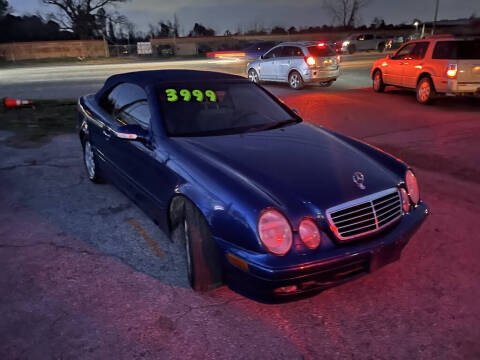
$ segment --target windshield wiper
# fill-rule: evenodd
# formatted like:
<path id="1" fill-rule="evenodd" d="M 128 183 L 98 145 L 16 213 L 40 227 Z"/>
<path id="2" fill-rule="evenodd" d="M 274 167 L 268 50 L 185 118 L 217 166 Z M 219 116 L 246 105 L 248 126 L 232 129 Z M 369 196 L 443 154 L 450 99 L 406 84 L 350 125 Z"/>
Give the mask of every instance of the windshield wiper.
<path id="1" fill-rule="evenodd" d="M 278 122 L 274 124 L 270 125 L 264 127 L 263 130 L 268 130 L 281 128 L 289 124 L 302 122 L 301 121 L 300 119 L 292 119 L 294 118 Z"/>

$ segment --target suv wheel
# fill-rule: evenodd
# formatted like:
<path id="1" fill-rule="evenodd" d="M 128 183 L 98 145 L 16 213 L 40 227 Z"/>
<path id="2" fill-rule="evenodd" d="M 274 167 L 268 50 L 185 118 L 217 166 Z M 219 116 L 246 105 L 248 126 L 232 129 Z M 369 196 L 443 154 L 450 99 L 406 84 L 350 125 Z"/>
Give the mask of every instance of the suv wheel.
<path id="1" fill-rule="evenodd" d="M 435 91 L 434 86 L 430 77 L 426 76 L 422 78 L 421 78 L 417 85 L 416 93 L 417 101 L 422 104 L 429 104 L 435 96 Z"/>
<path id="2" fill-rule="evenodd" d="M 289 76 L 289 83 L 290 87 L 296 90 L 303 88 L 304 84 L 303 79 L 300 74 L 296 71 L 292 71 Z"/>
<path id="3" fill-rule="evenodd" d="M 356 52 L 356 46 L 352 44 L 350 45 L 349 45 L 347 49 L 349 54 L 352 54 Z"/>

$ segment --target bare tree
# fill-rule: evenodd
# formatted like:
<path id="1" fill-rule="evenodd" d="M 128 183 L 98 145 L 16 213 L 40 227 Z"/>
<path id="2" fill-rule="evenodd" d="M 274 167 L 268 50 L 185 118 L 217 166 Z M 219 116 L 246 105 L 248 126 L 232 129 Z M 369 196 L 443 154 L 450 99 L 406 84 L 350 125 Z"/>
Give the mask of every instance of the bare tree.
<path id="1" fill-rule="evenodd" d="M 330 13 L 333 18 L 334 22 L 346 27 L 354 27 L 359 15 L 360 10 L 367 6 L 371 0 L 323 0 L 323 6 L 326 11 Z"/>
<path id="2" fill-rule="evenodd" d="M 64 29 L 71 30 L 78 35 L 80 39 L 87 39 L 95 36 L 102 29 L 99 29 L 99 23 L 101 24 L 105 21 L 100 21 L 99 16 L 106 17 L 115 22 L 120 22 L 124 20 L 124 17 L 122 17 L 117 14 L 108 14 L 105 9 L 114 5 L 125 2 L 130 0 L 41 0 L 45 4 L 55 6 L 59 12 L 57 19 Z"/>

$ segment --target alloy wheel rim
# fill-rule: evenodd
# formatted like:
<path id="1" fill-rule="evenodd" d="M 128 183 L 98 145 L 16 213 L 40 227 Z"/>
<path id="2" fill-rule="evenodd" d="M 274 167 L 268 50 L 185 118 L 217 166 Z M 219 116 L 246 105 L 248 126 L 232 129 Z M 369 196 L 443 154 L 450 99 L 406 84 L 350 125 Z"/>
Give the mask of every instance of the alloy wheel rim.
<path id="1" fill-rule="evenodd" d="M 291 83 L 292 87 L 296 88 L 298 86 L 299 82 L 298 76 L 295 74 L 293 75 L 292 75 L 291 79 Z"/>
<path id="2" fill-rule="evenodd" d="M 427 101 L 430 95 L 431 88 L 430 90 L 430 85 L 427 81 L 423 81 L 425 82 L 422 82 L 419 88 L 419 96 L 421 101 L 423 102 Z"/>
<path id="3" fill-rule="evenodd" d="M 250 71 L 249 76 L 249 78 L 252 82 L 257 83 L 258 81 L 258 76 L 255 71 Z"/>
<path id="4" fill-rule="evenodd" d="M 87 170 L 90 179 L 93 179 L 95 175 L 95 169 L 94 156 L 90 143 L 87 141 L 85 145 L 85 163 Z"/>
<path id="5" fill-rule="evenodd" d="M 380 85 L 380 74 L 377 73 L 374 78 L 374 87 L 377 91 L 379 89 Z"/>
<path id="6" fill-rule="evenodd" d="M 188 278 L 191 283 L 192 279 L 192 275 L 191 260 L 191 256 L 189 242 L 189 227 L 187 219 L 185 217 L 184 222 L 184 226 L 185 242 L 186 254 L 187 268 Z"/>

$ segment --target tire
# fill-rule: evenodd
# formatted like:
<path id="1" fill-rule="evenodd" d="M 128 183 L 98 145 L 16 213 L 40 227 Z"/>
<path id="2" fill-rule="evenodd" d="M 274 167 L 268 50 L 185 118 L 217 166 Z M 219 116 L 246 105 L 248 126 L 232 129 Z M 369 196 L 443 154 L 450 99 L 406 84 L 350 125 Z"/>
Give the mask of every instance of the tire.
<path id="1" fill-rule="evenodd" d="M 209 228 L 208 224 L 203 215 L 197 207 L 187 199 L 183 199 L 181 204 L 178 203 L 171 207 L 170 214 L 172 225 L 172 240 L 184 248 L 187 267 L 187 273 L 189 284 L 194 291 L 204 292 L 223 285 L 223 275 L 217 247 Z M 182 214 L 174 214 L 175 211 Z"/>
<path id="2" fill-rule="evenodd" d="M 299 90 L 303 88 L 304 86 L 304 82 L 302 76 L 296 71 L 292 71 L 289 75 L 288 79 L 289 85 L 292 89 Z"/>
<path id="3" fill-rule="evenodd" d="M 356 46 L 352 44 L 350 45 L 349 45 L 347 49 L 349 54 L 354 54 L 356 51 Z"/>
<path id="4" fill-rule="evenodd" d="M 380 52 L 384 52 L 385 48 L 385 43 L 380 43 L 378 46 L 377 50 Z"/>
<path id="5" fill-rule="evenodd" d="M 431 78 L 427 76 L 423 76 L 419 81 L 417 85 L 416 92 L 416 97 L 418 102 L 425 105 L 427 104 L 431 104 L 432 100 L 435 98 L 436 94 Z"/>
<path id="6" fill-rule="evenodd" d="M 372 86 L 374 91 L 379 93 L 383 93 L 385 89 L 385 85 L 383 81 L 383 77 L 381 72 L 380 70 L 376 70 L 374 73 L 372 81 Z"/>
<path id="7" fill-rule="evenodd" d="M 259 77 L 257 71 L 253 69 L 250 69 L 248 72 L 248 77 L 252 82 L 257 84 L 260 83 Z"/>
<path id="8" fill-rule="evenodd" d="M 323 82 L 322 82 L 318 84 L 322 87 L 328 87 L 332 86 L 332 85 L 334 82 L 334 80 L 329 80 L 331 81 Z"/>
<path id="9" fill-rule="evenodd" d="M 99 168 L 97 158 L 89 140 L 88 139 L 83 142 L 83 152 L 84 164 L 87 175 L 90 181 L 94 183 L 103 183 L 104 181 Z"/>

